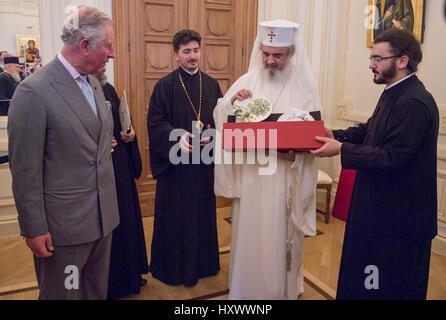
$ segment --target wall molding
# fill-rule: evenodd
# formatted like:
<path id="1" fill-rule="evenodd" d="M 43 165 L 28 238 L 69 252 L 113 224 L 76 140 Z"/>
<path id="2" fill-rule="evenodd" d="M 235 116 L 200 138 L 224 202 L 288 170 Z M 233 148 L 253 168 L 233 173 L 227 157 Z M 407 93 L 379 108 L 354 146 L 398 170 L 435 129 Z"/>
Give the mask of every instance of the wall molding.
<path id="1" fill-rule="evenodd" d="M 365 123 L 370 118 L 372 114 L 367 112 L 362 112 L 356 111 L 355 107 L 354 107 L 356 98 L 350 97 L 344 97 L 339 100 L 339 102 L 336 106 L 336 119 L 342 121 L 347 121 L 357 123 Z"/>
<path id="2" fill-rule="evenodd" d="M 446 146 L 442 145 L 439 145 L 437 151 L 437 159 L 442 161 L 446 161 Z"/>
<path id="3" fill-rule="evenodd" d="M 437 177 L 439 178 L 446 179 L 446 171 L 444 170 L 437 170 Z"/>
<path id="4" fill-rule="evenodd" d="M 320 99 L 324 113 L 327 106 L 327 91 L 329 79 L 328 72 L 329 67 L 328 63 L 330 55 L 330 50 L 328 50 L 331 44 L 330 40 L 329 25 L 331 25 L 331 7 L 332 1 L 328 0 L 323 0 L 323 12 L 322 16 L 323 21 L 327 21 L 327 23 L 322 25 L 320 41 L 321 53 L 319 70 L 320 70 L 318 85 L 319 89 L 319 93 Z"/>
<path id="5" fill-rule="evenodd" d="M 355 102 L 355 98 L 346 98 L 344 97 L 336 107 L 336 119 L 342 121 L 347 121 L 357 123 L 363 123 L 367 122 L 372 115 L 371 113 L 365 112 L 356 111 L 354 107 L 353 107 Z M 437 105 L 440 113 L 440 128 L 439 135 L 446 136 L 446 105 Z M 445 158 L 441 160 L 446 160 Z"/>
<path id="6" fill-rule="evenodd" d="M 8 139 L 7 130 L 8 118 L 5 116 L 1 116 L 0 119 L 0 152 L 4 152 L 7 153 L 8 151 Z M 3 166 L 5 165 L 1 165 L 0 167 Z"/>
<path id="7" fill-rule="evenodd" d="M 439 235 L 432 241 L 432 251 L 442 256 L 446 256 L 446 237 Z"/>
<path id="8" fill-rule="evenodd" d="M 2 0 L 0 3 L 0 12 L 3 14 L 11 14 L 30 15 L 34 16 L 34 14 L 38 14 L 38 12 L 39 0 L 25 0 L 27 1 L 19 0 Z"/>
<path id="9" fill-rule="evenodd" d="M 14 11 L 2 11 L 0 7 L 1 14 L 4 15 L 9 15 L 7 14 L 15 15 L 19 15 L 25 17 L 39 17 L 39 12 L 36 8 L 36 12 L 32 12 Z"/>
<path id="10" fill-rule="evenodd" d="M 313 46 L 314 24 L 314 17 L 315 7 L 314 9 L 315 4 L 314 1 L 305 2 L 307 3 L 302 3 L 301 6 L 307 6 L 302 8 L 304 12 L 306 12 L 304 23 L 305 37 L 305 43 L 307 51 L 309 62 L 312 66 L 313 60 Z"/>
<path id="11" fill-rule="evenodd" d="M 15 202 L 13 197 L 7 197 L 5 198 L 1 198 L 0 201 L 0 209 L 7 207 L 14 207 L 15 209 Z M 0 217 L 1 219 L 1 214 Z"/>
<path id="12" fill-rule="evenodd" d="M 0 219 L 0 237 L 10 237 L 19 236 L 20 234 L 20 228 L 18 223 L 17 216 L 14 220 L 14 218 L 7 220 Z"/>
<path id="13" fill-rule="evenodd" d="M 438 106 L 440 117 L 440 128 L 439 135 L 444 136 L 446 136 L 446 105 L 444 104 L 438 104 Z"/>

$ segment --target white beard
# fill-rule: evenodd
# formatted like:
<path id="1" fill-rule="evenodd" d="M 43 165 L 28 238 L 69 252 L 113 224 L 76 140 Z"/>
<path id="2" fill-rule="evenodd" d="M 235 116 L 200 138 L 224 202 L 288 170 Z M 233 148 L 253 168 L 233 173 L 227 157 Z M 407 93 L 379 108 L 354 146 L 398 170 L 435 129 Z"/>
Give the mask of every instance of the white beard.
<path id="1" fill-rule="evenodd" d="M 284 69 L 280 70 L 270 70 L 265 68 L 260 72 L 261 86 L 261 90 L 262 94 L 270 98 L 274 104 L 274 102 L 283 90 L 284 86 L 289 79 L 292 69 L 292 64 L 288 63 Z"/>
<path id="2" fill-rule="evenodd" d="M 10 74 L 14 80 L 14 81 L 18 83 L 22 81 L 21 80 L 20 76 L 18 72 L 13 72 L 15 73 Z"/>

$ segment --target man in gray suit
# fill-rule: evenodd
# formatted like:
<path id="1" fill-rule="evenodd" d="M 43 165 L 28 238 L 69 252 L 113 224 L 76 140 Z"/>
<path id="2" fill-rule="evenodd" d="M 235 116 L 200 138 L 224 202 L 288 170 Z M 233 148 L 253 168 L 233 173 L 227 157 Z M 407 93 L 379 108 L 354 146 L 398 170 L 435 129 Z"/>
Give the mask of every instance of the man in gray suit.
<path id="1" fill-rule="evenodd" d="M 11 102 L 8 125 L 10 166 L 13 179 L 13 190 L 22 234 L 34 255 L 35 268 L 40 291 L 39 299 L 106 299 L 111 238 L 112 231 L 119 223 L 111 150 L 113 120 L 111 110 L 106 106 L 101 84 L 91 74 L 104 67 L 107 61 L 114 56 L 114 32 L 111 20 L 103 13 L 94 8 L 80 7 L 65 23 L 62 37 L 64 47 L 55 59 L 37 73 L 20 84 Z"/>

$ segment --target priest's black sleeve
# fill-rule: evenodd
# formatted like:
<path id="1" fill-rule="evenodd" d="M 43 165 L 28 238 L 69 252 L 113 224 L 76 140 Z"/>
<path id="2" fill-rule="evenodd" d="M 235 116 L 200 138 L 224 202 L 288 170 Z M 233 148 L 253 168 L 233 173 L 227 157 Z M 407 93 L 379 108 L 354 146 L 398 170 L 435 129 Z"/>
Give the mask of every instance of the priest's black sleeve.
<path id="1" fill-rule="evenodd" d="M 432 117 L 426 105 L 415 99 L 411 99 L 394 110 L 392 115 L 385 126 L 384 142 L 380 146 L 372 145 L 358 145 L 350 143 L 343 143 L 341 150 L 341 155 L 342 167 L 345 169 L 372 169 L 389 170 L 403 166 L 413 159 L 430 127 L 432 124 Z"/>
<path id="2" fill-rule="evenodd" d="M 165 171 L 170 166 L 169 155 L 170 150 L 177 142 L 168 141 L 171 132 L 174 128 L 171 123 L 172 120 L 170 104 L 172 100 L 170 96 L 170 92 L 168 86 L 168 81 L 161 79 L 155 86 L 150 102 L 147 121 L 149 140 L 150 161 L 152 174 L 155 179 Z"/>
<path id="3" fill-rule="evenodd" d="M 368 127 L 368 121 L 367 124 L 360 124 L 359 126 L 350 128 L 345 130 L 334 130 L 333 132 L 335 139 L 341 142 L 348 142 L 354 144 L 362 144 L 363 141 L 367 133 Z"/>
<path id="4" fill-rule="evenodd" d="M 113 107 L 115 107 L 119 114 L 120 99 L 115 89 L 110 83 L 106 83 L 103 87 L 104 97 L 105 95 L 106 100 L 110 101 L 111 102 Z"/>
<path id="5" fill-rule="evenodd" d="M 7 101 L 0 101 L 0 116 L 6 116 L 8 113 L 9 106 L 9 102 Z M 9 100 L 8 98 L 0 94 L 0 100 Z"/>
<path id="6" fill-rule="evenodd" d="M 119 112 L 120 100 L 118 95 L 114 87 L 111 84 L 107 83 L 103 86 L 103 91 L 106 99 L 112 104 L 113 111 L 114 125 L 114 135 L 118 142 L 126 151 L 130 162 L 132 178 L 135 179 L 139 179 L 141 175 L 142 171 L 142 162 L 138 145 L 138 142 L 136 134 L 134 140 L 127 143 L 122 142 L 120 138 L 120 133 L 122 129 Z"/>
<path id="7" fill-rule="evenodd" d="M 127 143 L 125 145 L 129 158 L 131 165 L 133 177 L 134 179 L 138 179 L 141 177 L 142 169 L 142 162 L 138 145 L 138 141 L 136 136 L 135 135 L 135 140 Z"/>

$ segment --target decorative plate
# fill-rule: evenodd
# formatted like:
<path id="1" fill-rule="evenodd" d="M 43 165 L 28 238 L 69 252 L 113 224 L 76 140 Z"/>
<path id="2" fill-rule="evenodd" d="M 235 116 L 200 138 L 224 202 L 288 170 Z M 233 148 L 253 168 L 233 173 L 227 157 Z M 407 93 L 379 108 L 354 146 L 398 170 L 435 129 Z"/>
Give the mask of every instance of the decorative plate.
<path id="1" fill-rule="evenodd" d="M 272 105 L 271 101 L 267 98 L 262 96 L 257 96 L 243 101 L 235 100 L 233 107 L 234 113 L 237 118 L 237 122 L 260 122 L 266 119 L 271 115 L 272 111 Z"/>
<path id="2" fill-rule="evenodd" d="M 289 121 L 315 121 L 315 119 L 311 116 L 309 112 L 305 111 L 295 108 L 291 108 L 291 110 L 283 114 L 283 115 L 277 120 L 282 122 Z"/>

